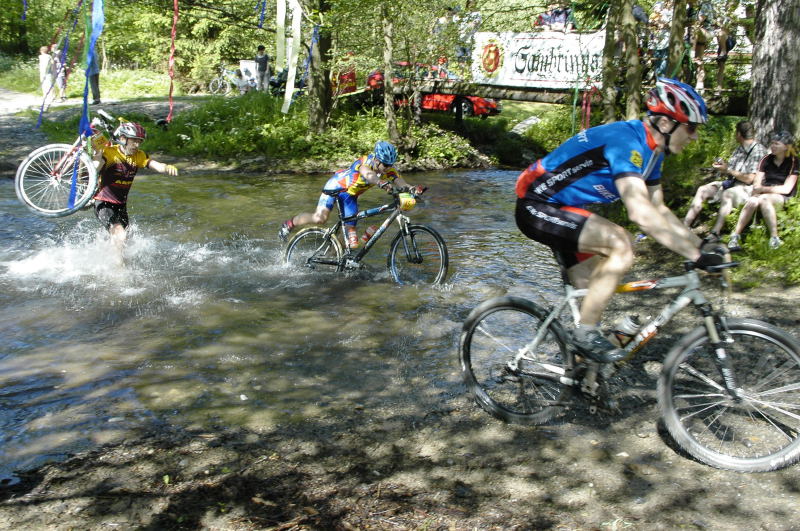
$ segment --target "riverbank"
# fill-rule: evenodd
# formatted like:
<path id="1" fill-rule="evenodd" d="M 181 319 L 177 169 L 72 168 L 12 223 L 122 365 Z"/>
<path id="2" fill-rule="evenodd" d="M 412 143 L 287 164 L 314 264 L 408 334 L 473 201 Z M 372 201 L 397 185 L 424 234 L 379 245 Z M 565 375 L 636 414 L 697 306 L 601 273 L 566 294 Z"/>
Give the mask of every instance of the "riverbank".
<path id="1" fill-rule="evenodd" d="M 691 325 L 679 318 L 617 377 L 621 410 L 590 415 L 585 407 L 577 407 L 564 418 L 545 427 L 509 426 L 494 420 L 476 406 L 458 381 L 457 344 L 466 293 L 488 291 L 463 278 L 464 264 L 454 262 L 452 283 L 432 296 L 423 310 L 407 310 L 415 289 L 375 283 L 382 299 L 360 295 L 347 300 L 368 310 L 349 323 L 357 330 L 340 335 L 335 321 L 317 332 L 335 344 L 330 364 L 324 357 L 318 371 L 297 371 L 297 379 L 275 384 L 267 370 L 242 399 L 235 386 L 232 403 L 245 403 L 255 418 L 261 408 L 266 416 L 277 406 L 256 393 L 307 391 L 295 397 L 302 415 L 282 414 L 278 425 L 262 422 L 260 428 L 234 428 L 212 415 L 178 423 L 172 409 L 183 407 L 181 391 L 162 388 L 127 386 L 121 394 L 138 402 L 122 416 L 99 410 L 116 396 L 99 392 L 90 373 L 82 386 L 55 377 L 45 384 L 55 389 L 65 385 L 87 395 L 81 414 L 67 428 L 43 414 L 39 427 L 50 448 L 61 448 L 59 437 L 69 430 L 91 439 L 94 416 L 103 422 L 107 437 L 122 434 L 114 440 L 68 456 L 41 451 L 42 445 L 31 445 L 30 455 L 50 462 L 0 476 L 0 529 L 442 529 L 713 529 L 792 529 L 800 493 L 800 466 L 769 474 L 745 475 L 712 469 L 677 453 L 658 425 L 654 377 L 664 354 Z M 182 346 L 181 352 L 219 373 L 210 386 L 229 387 L 229 374 L 220 356 L 203 356 L 214 342 L 230 346 L 227 356 L 246 359 L 230 365 L 239 369 L 252 358 L 238 354 L 251 342 L 261 351 L 252 363 L 298 364 L 308 353 L 298 352 L 297 339 L 312 319 L 294 321 L 280 309 L 243 317 L 254 333 L 227 337 L 224 318 L 209 319 L 207 340 Z M 727 310 L 735 315 L 760 318 L 796 332 L 798 288 L 765 287 L 728 297 Z M 97 361 L 108 366 L 128 357 L 131 372 L 145 371 L 155 361 L 184 386 L 192 385 L 192 363 L 172 354 L 165 340 L 154 345 L 119 343 Z M 114 339 L 124 327 L 146 335 L 142 322 L 165 321 L 165 336 L 180 327 L 160 310 L 143 308 L 87 320 L 92 328 L 110 320 Z M 680 261 L 648 240 L 636 247 L 640 259 L 633 277 L 649 278 L 678 272 Z M 460 188 L 438 198 L 453 211 L 474 208 L 475 226 L 506 217 L 486 195 L 456 193 Z M 79 356 L 104 344 L 91 332 L 79 346 L 45 343 L 36 350 L 44 365 L 68 350 Z M 382 316 L 381 329 L 399 323 L 403 330 L 388 345 L 404 355 L 379 354 L 368 322 L 373 314 Z M 222 223 L 224 237 L 216 241 L 221 248 L 278 246 L 272 233 L 263 240 L 251 239 Z M 349 296 L 358 291 L 343 278 L 324 283 L 312 279 L 296 290 L 301 297 L 346 288 Z M 417 348 L 441 338 L 448 361 L 440 370 Z M 206 237 L 205 225 L 179 211 L 175 232 L 200 227 L 181 244 Z M 215 187 L 214 201 L 232 201 L 251 218 L 243 192 Z M 80 298 L 52 319 L 70 321 L 91 312 Z M 492 230 L 486 248 L 500 260 L 508 230 Z M 205 277 L 214 300 L 230 297 L 230 290 Z M 338 356 L 355 358 L 358 370 L 340 374 Z M 229 301 L 232 316 L 246 315 L 252 302 Z M 43 327 L 44 335 L 62 330 L 32 319 L 12 325 Z M 332 322 L 341 316 L 341 307 L 331 303 L 321 309 Z M 393 385 L 386 391 L 364 374 L 380 374 Z M 284 335 L 269 335 L 269 321 L 280 320 Z M 0 404 L 18 392 L 18 387 L 0 388 Z M 41 393 L 30 401 L 57 401 L 59 392 Z M 500 285 L 488 284 L 497 296 L 512 285 L 515 276 Z M 515 260 L 508 265 L 517 276 L 532 274 Z M 194 275 L 198 270 L 177 259 L 181 274 Z M 244 264 L 221 262 L 217 275 Z M 45 288 L 41 304 L 59 303 Z M 155 190 L 147 202 L 156 203 L 165 190 Z M 231 182 L 250 188 L 254 182 L 232 178 Z M 318 379 L 332 378 L 321 394 Z M 221 301 L 213 300 L 209 312 L 217 314 Z M 454 252 L 462 243 L 454 238 L 447 241 Z M 464 206 L 461 197 L 480 197 Z M 476 235 L 458 232 L 466 240 Z M 27 225 L 18 238 L 27 238 Z M 491 270 L 484 262 L 474 267 Z"/>

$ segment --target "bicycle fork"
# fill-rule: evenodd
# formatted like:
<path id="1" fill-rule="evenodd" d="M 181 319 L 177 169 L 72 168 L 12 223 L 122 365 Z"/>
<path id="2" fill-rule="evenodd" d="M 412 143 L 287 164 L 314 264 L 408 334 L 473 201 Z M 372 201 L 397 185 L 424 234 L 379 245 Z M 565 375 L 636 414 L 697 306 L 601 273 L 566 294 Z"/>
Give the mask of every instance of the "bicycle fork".
<path id="1" fill-rule="evenodd" d="M 739 390 L 732 361 L 727 354 L 724 346 L 726 342 L 732 341 L 728 333 L 727 324 L 724 317 L 714 313 L 709 305 L 705 305 L 700 308 L 708 334 L 711 348 L 713 348 L 715 364 L 721 376 L 726 390 L 736 403 L 742 400 Z M 727 340 L 723 338 L 722 335 L 727 336 Z"/>

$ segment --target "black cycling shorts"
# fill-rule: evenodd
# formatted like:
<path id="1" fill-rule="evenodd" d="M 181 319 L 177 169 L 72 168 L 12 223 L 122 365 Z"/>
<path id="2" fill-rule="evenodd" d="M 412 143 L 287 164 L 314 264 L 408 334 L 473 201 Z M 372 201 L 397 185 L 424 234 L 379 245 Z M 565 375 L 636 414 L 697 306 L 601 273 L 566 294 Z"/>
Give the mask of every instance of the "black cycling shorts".
<path id="1" fill-rule="evenodd" d="M 127 209 L 125 204 L 120 204 L 103 201 L 97 201 L 95 205 L 95 214 L 98 220 L 103 224 L 106 229 L 110 229 L 112 225 L 119 224 L 126 228 L 128 227 L 129 221 Z"/>
<path id="2" fill-rule="evenodd" d="M 517 199 L 515 218 L 518 227 L 523 234 L 529 238 L 551 247 L 555 254 L 561 254 L 562 267 L 569 268 L 594 255 L 578 252 L 578 240 L 583 227 L 591 212 L 580 208 L 526 199 Z"/>

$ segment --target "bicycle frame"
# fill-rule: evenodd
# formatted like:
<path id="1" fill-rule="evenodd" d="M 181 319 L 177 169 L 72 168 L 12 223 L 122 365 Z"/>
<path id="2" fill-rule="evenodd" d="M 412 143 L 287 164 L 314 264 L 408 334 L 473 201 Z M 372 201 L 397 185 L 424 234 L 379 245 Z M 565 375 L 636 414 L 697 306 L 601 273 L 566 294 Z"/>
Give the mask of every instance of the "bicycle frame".
<path id="1" fill-rule="evenodd" d="M 662 310 L 657 316 L 646 323 L 623 349 L 628 353 L 627 360 L 657 334 L 658 330 L 683 309 L 692 304 L 700 310 L 714 350 L 717 366 L 725 383 L 726 389 L 735 399 L 739 398 L 735 377 L 730 359 L 726 356 L 719 330 L 727 330 L 724 317 L 714 313 L 712 307 L 700 289 L 700 278 L 697 270 L 690 270 L 683 275 L 652 280 L 634 281 L 617 286 L 617 293 L 630 293 L 656 289 L 683 288 L 679 294 L 669 303 Z M 588 289 L 577 289 L 569 284 L 565 284 L 565 294 L 552 309 L 543 322 L 532 341 L 517 352 L 513 360 L 509 360 L 508 367 L 513 371 L 517 371 L 522 360 L 533 363 L 558 376 L 559 381 L 567 385 L 577 385 L 578 381 L 567 376 L 564 368 L 535 360 L 527 355 L 535 350 L 549 329 L 549 325 L 560 316 L 562 312 L 568 305 L 574 324 L 578 325 L 580 316 L 577 300 L 587 294 Z M 733 264 L 724 264 L 718 267 L 729 266 Z"/>

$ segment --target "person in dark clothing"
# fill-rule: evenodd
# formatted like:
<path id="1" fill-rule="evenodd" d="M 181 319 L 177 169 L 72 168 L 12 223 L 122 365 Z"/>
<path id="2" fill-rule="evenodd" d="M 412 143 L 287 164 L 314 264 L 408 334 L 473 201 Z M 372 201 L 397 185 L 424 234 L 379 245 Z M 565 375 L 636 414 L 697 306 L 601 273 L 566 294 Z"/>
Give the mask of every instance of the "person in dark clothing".
<path id="1" fill-rule="evenodd" d="M 256 89 L 259 91 L 266 91 L 268 87 L 265 84 L 265 80 L 269 81 L 270 76 L 269 72 L 270 68 L 269 64 L 271 59 L 272 58 L 265 53 L 265 45 L 259 45 L 257 49 L 257 53 L 255 57 L 256 69 L 256 78 L 257 84 Z"/>

